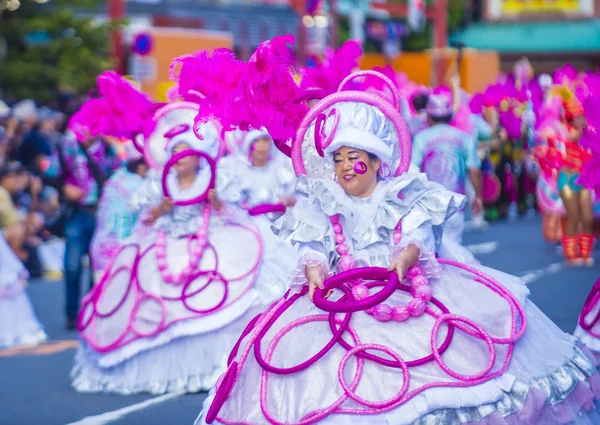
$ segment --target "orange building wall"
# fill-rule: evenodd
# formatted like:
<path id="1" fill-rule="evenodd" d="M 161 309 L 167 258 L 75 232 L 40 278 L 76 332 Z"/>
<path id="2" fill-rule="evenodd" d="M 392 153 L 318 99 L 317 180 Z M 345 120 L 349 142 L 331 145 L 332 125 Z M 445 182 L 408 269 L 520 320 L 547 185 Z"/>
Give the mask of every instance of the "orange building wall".
<path id="1" fill-rule="evenodd" d="M 169 68 L 174 58 L 187 54 L 192 54 L 199 50 L 212 50 L 223 47 L 233 49 L 233 38 L 231 34 L 224 32 L 217 32 L 197 30 L 192 30 L 176 28 L 154 28 L 149 31 L 153 38 L 153 49 L 150 55 L 156 59 L 156 78 L 152 80 L 146 80 L 141 83 L 142 90 L 158 101 L 166 101 L 165 94 L 167 89 L 173 86 L 169 79 Z"/>
<path id="2" fill-rule="evenodd" d="M 433 67 L 436 60 L 443 60 L 447 71 L 446 80 L 442 83 L 448 85 L 456 65 L 456 51 L 448 49 L 441 51 L 432 51 L 414 53 L 410 52 L 404 53 L 391 62 L 394 69 L 406 73 L 409 78 L 416 83 L 431 86 L 433 82 Z M 498 53 L 493 51 L 483 51 L 465 50 L 463 54 L 463 59 L 460 70 L 461 86 L 468 92 L 472 93 L 480 91 L 497 80 L 500 70 L 500 59 Z M 368 53 L 363 56 L 360 65 L 361 69 L 371 69 L 377 66 L 384 66 L 390 63 L 384 56 L 379 54 Z"/>

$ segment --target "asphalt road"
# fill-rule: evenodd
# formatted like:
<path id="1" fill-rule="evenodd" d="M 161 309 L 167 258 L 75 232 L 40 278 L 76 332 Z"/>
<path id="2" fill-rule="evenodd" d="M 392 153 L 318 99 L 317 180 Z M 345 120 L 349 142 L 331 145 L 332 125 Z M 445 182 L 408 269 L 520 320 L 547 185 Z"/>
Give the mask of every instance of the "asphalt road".
<path id="1" fill-rule="evenodd" d="M 205 394 L 160 397 L 144 396 L 87 395 L 76 393 L 70 389 L 69 372 L 72 366 L 78 334 L 64 330 L 63 303 L 63 282 L 33 281 L 27 289 L 36 311 L 51 339 L 47 344 L 26 350 L 0 350 L 0 425 L 191 425 L 200 410 Z M 585 297 L 600 273 L 600 252 L 594 252 L 598 264 L 592 268 L 572 269 L 565 267 L 558 248 L 542 241 L 540 219 L 526 218 L 513 223 L 494 224 L 484 233 L 468 232 L 465 236 L 465 243 L 485 265 L 522 277 L 528 282 L 532 300 L 566 332 L 572 332 Z"/>

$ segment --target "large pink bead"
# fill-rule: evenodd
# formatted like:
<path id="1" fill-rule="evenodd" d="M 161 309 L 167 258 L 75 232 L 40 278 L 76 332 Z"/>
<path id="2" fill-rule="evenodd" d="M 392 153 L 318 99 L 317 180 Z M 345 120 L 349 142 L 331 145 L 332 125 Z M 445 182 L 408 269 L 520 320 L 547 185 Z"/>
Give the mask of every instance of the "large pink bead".
<path id="1" fill-rule="evenodd" d="M 336 249 L 337 253 L 343 256 L 345 256 L 347 253 L 348 255 L 348 249 L 346 245 L 344 244 L 339 244 Z"/>
<path id="2" fill-rule="evenodd" d="M 339 217 L 338 215 L 334 215 L 330 217 L 330 221 L 334 224 L 338 223 L 339 221 Z"/>
<path id="3" fill-rule="evenodd" d="M 346 271 L 352 268 L 353 268 L 355 263 L 353 258 L 352 257 L 348 255 L 343 255 L 345 256 L 342 256 L 339 263 L 339 267 L 342 271 Z"/>
<path id="4" fill-rule="evenodd" d="M 407 308 L 411 316 L 417 317 L 422 316 L 425 311 L 426 307 L 426 303 L 422 300 L 418 299 L 414 299 L 409 302 Z"/>
<path id="5" fill-rule="evenodd" d="M 426 277 L 421 275 L 411 279 L 411 285 L 414 289 L 415 288 L 422 286 L 427 286 L 429 285 L 429 281 Z"/>
<path id="6" fill-rule="evenodd" d="M 414 266 L 410 268 L 406 274 L 406 277 L 410 279 L 413 279 L 417 277 L 422 275 L 422 271 L 420 267 L 418 266 Z"/>
<path id="7" fill-rule="evenodd" d="M 173 276 L 170 274 L 167 273 L 163 275 L 163 279 L 168 283 L 173 283 Z"/>
<path id="8" fill-rule="evenodd" d="M 409 319 L 411 315 L 406 306 L 394 306 L 392 310 L 392 319 L 399 322 L 403 322 Z"/>
<path id="9" fill-rule="evenodd" d="M 335 239 L 336 243 L 341 244 L 345 242 L 345 236 L 342 234 L 337 234 L 336 236 L 335 234 Z"/>
<path id="10" fill-rule="evenodd" d="M 369 291 L 366 285 L 362 284 L 357 285 L 352 288 L 352 293 L 355 299 L 358 300 L 362 300 L 369 296 Z"/>
<path id="11" fill-rule="evenodd" d="M 392 316 L 392 309 L 389 305 L 385 304 L 379 304 L 374 308 L 374 312 L 373 313 L 375 318 L 380 321 L 385 322 L 391 320 Z"/>
<path id="12" fill-rule="evenodd" d="M 336 234 L 342 234 L 343 229 L 342 228 L 341 224 L 337 223 L 333 225 L 333 229 Z"/>
<path id="13" fill-rule="evenodd" d="M 162 271 L 166 270 L 167 266 L 167 263 L 165 258 L 163 257 L 158 257 L 157 260 L 157 267 Z"/>
<path id="14" fill-rule="evenodd" d="M 420 299 L 426 302 L 430 301 L 432 297 L 432 288 L 428 285 L 424 285 L 418 287 L 414 289 L 414 296 L 419 299 Z"/>
<path id="15" fill-rule="evenodd" d="M 182 274 L 182 275 L 186 277 L 190 276 L 193 270 L 192 269 L 190 266 L 186 266 L 183 271 Z"/>

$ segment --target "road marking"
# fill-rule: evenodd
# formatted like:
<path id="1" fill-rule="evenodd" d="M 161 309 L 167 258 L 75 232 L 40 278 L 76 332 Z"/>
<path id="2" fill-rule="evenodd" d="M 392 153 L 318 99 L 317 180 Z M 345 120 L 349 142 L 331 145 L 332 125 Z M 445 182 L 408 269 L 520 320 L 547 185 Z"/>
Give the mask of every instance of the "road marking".
<path id="1" fill-rule="evenodd" d="M 494 253 L 498 248 L 499 244 L 496 240 L 491 242 L 488 242 L 476 244 L 468 245 L 465 247 L 473 254 L 489 254 Z"/>
<path id="2" fill-rule="evenodd" d="M 79 341 L 75 340 L 64 340 L 62 341 L 51 341 L 35 345 L 29 345 L 16 347 L 0 350 L 0 358 L 20 356 L 41 356 L 54 354 L 71 349 L 77 348 L 79 345 Z"/>
<path id="3" fill-rule="evenodd" d="M 538 269 L 526 272 L 519 277 L 527 284 L 537 280 L 542 277 L 548 275 L 555 274 L 562 270 L 565 264 L 561 262 L 559 263 L 553 263 L 543 268 Z"/>
<path id="4" fill-rule="evenodd" d="M 104 425 L 118 420 L 131 413 L 145 409 L 153 405 L 159 404 L 185 394 L 186 393 L 171 393 L 149 399 L 142 402 L 113 411 L 104 413 L 99 415 L 86 417 L 79 421 L 68 424 L 66 425 Z"/>

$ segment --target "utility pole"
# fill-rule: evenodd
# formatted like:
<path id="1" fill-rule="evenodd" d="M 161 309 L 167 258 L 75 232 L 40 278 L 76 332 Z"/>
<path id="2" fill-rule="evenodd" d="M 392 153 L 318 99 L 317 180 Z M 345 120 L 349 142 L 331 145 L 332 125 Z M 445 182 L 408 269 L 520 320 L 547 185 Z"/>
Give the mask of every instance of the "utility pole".
<path id="1" fill-rule="evenodd" d="M 447 30 L 448 31 L 448 0 L 436 0 L 433 9 L 433 42 L 435 54 L 435 66 L 436 84 L 440 85 L 444 83 L 446 64 L 446 59 L 443 53 L 448 44 Z"/>
<path id="2" fill-rule="evenodd" d="M 125 73 L 124 53 L 123 38 L 121 30 L 114 30 L 111 34 L 111 55 L 115 63 L 115 70 L 121 74 Z M 106 6 L 109 18 L 111 22 L 119 21 L 125 18 L 126 14 L 126 9 L 125 0 L 106 0 Z"/>

